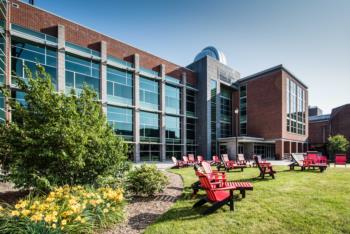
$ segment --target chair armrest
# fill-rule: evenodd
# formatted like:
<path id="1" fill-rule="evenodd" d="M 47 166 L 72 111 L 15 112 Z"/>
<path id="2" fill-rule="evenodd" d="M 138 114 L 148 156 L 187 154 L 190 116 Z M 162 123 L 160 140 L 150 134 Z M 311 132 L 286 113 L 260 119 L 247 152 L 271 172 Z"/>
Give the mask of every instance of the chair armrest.
<path id="1" fill-rule="evenodd" d="M 231 190 L 235 190 L 238 188 L 235 186 L 226 186 L 228 187 L 215 188 L 211 190 L 216 191 L 220 191 Z"/>

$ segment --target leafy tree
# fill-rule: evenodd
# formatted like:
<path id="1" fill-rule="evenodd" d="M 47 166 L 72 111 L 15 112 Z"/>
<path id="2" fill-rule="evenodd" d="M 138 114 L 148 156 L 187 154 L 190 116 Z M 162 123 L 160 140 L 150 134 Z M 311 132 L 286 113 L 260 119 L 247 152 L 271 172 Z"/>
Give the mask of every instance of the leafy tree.
<path id="1" fill-rule="evenodd" d="M 120 137 L 116 136 L 103 113 L 101 104 L 97 99 L 96 93 L 89 88 L 85 86 L 78 97 L 73 90 L 70 96 L 56 92 L 49 76 L 42 67 L 38 66 L 37 71 L 33 77 L 30 71 L 26 68 L 28 83 L 16 78 L 18 88 L 25 93 L 25 107 L 13 99 L 8 102 L 12 111 L 13 121 L 8 124 L 0 124 L 0 159 L 6 172 L 5 179 L 11 181 L 19 188 L 34 188 L 44 190 L 50 190 L 53 186 L 81 184 L 95 184 L 97 178 L 123 175 L 128 168 L 126 158 L 127 146 Z M 9 90 L 3 90 L 5 96 L 9 96 Z"/>
<path id="2" fill-rule="evenodd" d="M 330 136 L 328 139 L 328 147 L 329 151 L 333 154 L 340 153 L 345 153 L 348 151 L 349 147 L 349 141 L 344 137 L 346 136 L 340 135 L 336 135 L 334 136 Z"/>

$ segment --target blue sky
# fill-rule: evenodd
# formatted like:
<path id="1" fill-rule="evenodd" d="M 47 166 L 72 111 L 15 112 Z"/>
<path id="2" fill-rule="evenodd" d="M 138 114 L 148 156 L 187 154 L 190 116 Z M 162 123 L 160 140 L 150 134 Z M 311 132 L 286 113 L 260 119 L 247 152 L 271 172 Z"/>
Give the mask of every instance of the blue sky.
<path id="1" fill-rule="evenodd" d="M 120 40 L 173 62 L 184 66 L 192 62 L 196 54 L 206 46 L 213 45 L 224 52 L 230 66 L 241 72 L 243 77 L 282 63 L 309 87 L 309 104 L 321 107 L 325 113 L 330 112 L 332 108 L 350 102 L 350 0 L 265 0 L 235 0 L 146 0 L 123 1 L 109 0 L 100 1 L 84 0 L 63 0 L 57 1 L 35 0 L 35 4 L 40 7 Z"/>

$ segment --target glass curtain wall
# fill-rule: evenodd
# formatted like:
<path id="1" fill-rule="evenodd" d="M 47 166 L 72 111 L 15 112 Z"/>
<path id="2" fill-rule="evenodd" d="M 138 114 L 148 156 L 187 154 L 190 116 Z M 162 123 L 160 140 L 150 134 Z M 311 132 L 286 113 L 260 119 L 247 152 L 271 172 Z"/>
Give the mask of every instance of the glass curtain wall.
<path id="1" fill-rule="evenodd" d="M 111 103 L 120 103 L 130 105 L 132 105 L 133 99 L 133 76 L 131 72 L 126 71 L 122 70 L 109 66 L 107 68 L 107 101 Z"/>
<path id="2" fill-rule="evenodd" d="M 160 161 L 160 145 L 158 144 L 140 144 L 140 160 L 143 161 Z"/>
<path id="3" fill-rule="evenodd" d="M 242 85 L 241 87 L 240 85 L 240 112 L 239 110 L 240 118 L 240 135 L 247 135 L 247 87 L 246 85 Z"/>
<path id="4" fill-rule="evenodd" d="M 166 85 L 165 88 L 165 109 L 166 113 L 175 114 L 179 115 L 181 110 L 181 92 L 180 88 L 168 85 Z"/>
<path id="5" fill-rule="evenodd" d="M 166 137 L 166 155 L 167 159 L 171 159 L 172 155 L 178 158 L 181 158 L 181 124 L 180 117 L 172 116 L 167 116 L 165 117 Z"/>
<path id="6" fill-rule="evenodd" d="M 154 110 L 159 110 L 159 93 L 160 95 L 159 88 L 159 82 L 156 80 L 149 79 L 144 77 L 140 77 L 140 106 L 147 109 Z"/>
<path id="7" fill-rule="evenodd" d="M 228 88 L 222 86 L 220 91 L 221 91 L 220 95 L 221 103 L 221 117 L 220 121 L 221 129 L 221 137 L 231 137 L 232 135 L 232 91 Z"/>
<path id="8" fill-rule="evenodd" d="M 217 81 L 215 80 L 211 80 L 211 87 L 210 85 L 211 91 L 211 153 L 214 154 L 212 155 L 217 154 L 216 135 L 216 103 L 217 105 L 216 99 L 217 85 Z"/>
<path id="9" fill-rule="evenodd" d="M 109 122 L 116 133 L 118 135 L 122 136 L 125 140 L 130 141 L 134 140 L 133 139 L 133 110 L 128 108 L 117 107 L 111 106 L 107 106 L 107 116 L 108 122 Z"/>
<path id="10" fill-rule="evenodd" d="M 140 141 L 145 142 L 160 142 L 160 126 L 159 115 L 160 114 L 142 111 L 140 113 Z"/>

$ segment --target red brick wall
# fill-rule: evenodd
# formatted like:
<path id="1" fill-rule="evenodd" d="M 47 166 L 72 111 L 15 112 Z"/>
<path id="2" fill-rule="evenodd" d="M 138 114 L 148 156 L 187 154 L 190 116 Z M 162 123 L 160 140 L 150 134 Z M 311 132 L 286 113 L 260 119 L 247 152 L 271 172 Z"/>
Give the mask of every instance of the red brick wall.
<path id="1" fill-rule="evenodd" d="M 331 135 L 335 135 L 339 134 L 344 135 L 350 142 L 350 103 L 346 105 L 342 106 L 332 110 L 331 119 L 330 121 Z"/>
<path id="2" fill-rule="evenodd" d="M 247 81 L 247 135 L 249 136 L 260 137 L 268 139 L 281 138 L 282 119 L 282 110 L 281 71 L 272 72 L 264 75 L 260 78 L 258 78 Z"/>
<path id="3" fill-rule="evenodd" d="M 322 121 L 318 122 L 310 122 L 309 125 L 309 139 L 310 144 L 315 144 L 326 143 L 329 135 L 329 128 L 328 121 Z"/>
<path id="4" fill-rule="evenodd" d="M 14 2 L 19 5 L 19 8 L 11 6 L 11 22 L 36 31 L 43 32 L 50 35 L 57 36 L 57 25 L 59 24 L 65 26 L 66 40 L 75 44 L 93 49 L 97 49 L 100 41 L 107 41 L 107 50 L 109 55 L 131 62 L 134 54 L 137 53 L 140 55 L 140 66 L 157 71 L 159 71 L 160 64 L 165 64 L 166 74 L 177 78 L 181 77 L 182 72 L 186 73 L 188 83 L 195 84 L 196 80 L 195 73 L 185 68 L 165 60 L 146 52 L 109 37 L 59 17 L 29 5 L 16 0 L 12 0 L 9 2 Z"/>

